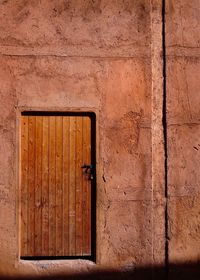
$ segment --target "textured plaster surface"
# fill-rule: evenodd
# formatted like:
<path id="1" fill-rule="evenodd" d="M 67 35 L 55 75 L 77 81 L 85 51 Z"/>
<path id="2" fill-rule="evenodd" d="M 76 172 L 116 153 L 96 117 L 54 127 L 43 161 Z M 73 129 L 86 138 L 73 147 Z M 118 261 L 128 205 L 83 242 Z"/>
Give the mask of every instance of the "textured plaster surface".
<path id="1" fill-rule="evenodd" d="M 59 273 L 72 274 L 94 271 L 98 267 L 114 267 L 122 270 L 131 269 L 141 265 L 164 264 L 166 255 L 165 233 L 166 203 L 168 210 L 168 257 L 170 263 L 198 262 L 200 257 L 199 214 L 199 165 L 200 137 L 199 59 L 200 55 L 199 0 L 166 0 L 166 42 L 167 124 L 168 171 L 167 202 L 165 195 L 164 144 L 162 119 L 163 111 L 162 6 L 160 1 L 155 0 L 85 1 L 18 1 L 14 2 L 5 0 L 0 2 L 0 92 L 1 96 L 0 109 L 0 234 L 0 273 L 18 275 L 24 274 L 34 275 Z M 97 115 L 97 237 L 97 264 L 84 260 L 52 261 L 19 261 L 19 226 L 18 199 L 19 195 L 18 176 L 18 127 L 17 120 L 19 108 L 41 110 L 71 110 L 75 109 L 95 111 Z"/>
<path id="2" fill-rule="evenodd" d="M 0 261 L 0 272 L 9 275 L 28 274 L 33 275 L 59 273 L 72 273 L 91 271 L 96 267 L 93 263 L 85 260 L 51 261 L 19 261 L 19 212 L 18 155 L 19 129 L 17 120 L 21 109 L 46 110 L 77 110 L 94 111 L 97 115 L 97 232 L 97 264 L 101 267 L 133 268 L 137 265 L 151 264 L 153 260 L 153 239 L 158 240 L 155 246 L 156 260 L 159 261 L 159 254 L 163 254 L 163 227 L 159 225 L 163 218 L 163 209 L 162 192 L 159 200 L 152 200 L 152 172 L 156 170 L 154 182 L 160 192 L 163 186 L 159 174 L 158 162 L 152 167 L 151 119 L 152 115 L 152 90 L 156 90 L 151 83 L 152 68 L 151 57 L 151 23 L 153 15 L 158 16 L 157 26 L 161 26 L 161 6 L 155 1 L 152 12 L 149 1 L 58 1 L 15 1 L 0 1 L 0 94 L 1 98 L 0 107 L 0 220 L 0 255 L 4 256 Z M 155 151 L 161 142 L 161 160 L 162 158 L 162 142 L 154 140 L 158 132 L 161 136 L 161 124 L 159 120 L 153 130 Z M 153 104 L 160 115 L 159 103 L 161 99 L 155 99 Z M 154 45 L 153 52 L 157 56 L 161 49 Z M 160 67 L 155 66 L 154 78 L 160 71 Z M 156 216 L 152 212 L 152 201 L 157 210 Z M 157 90 L 158 94 L 162 88 L 162 80 Z M 160 29 L 155 28 L 153 32 L 160 34 Z M 155 237 L 152 231 L 155 227 Z"/>
<path id="3" fill-rule="evenodd" d="M 199 74 L 200 70 L 200 19 L 199 15 L 200 9 L 200 1 L 177 1 L 169 0 L 166 6 L 166 33 L 167 55 L 167 111 L 168 133 L 168 193 L 169 197 L 168 204 L 169 251 L 169 263 L 187 263 L 191 262 L 195 263 L 199 262 L 200 258 L 199 213 L 199 193 L 200 189 L 199 174 L 199 148 L 200 143 L 199 139 L 200 133 L 199 127 L 200 123 L 200 94 L 199 90 L 200 86 Z"/>
<path id="4" fill-rule="evenodd" d="M 170 261 L 172 263 L 197 263 L 200 257 L 200 214 L 199 216 L 200 208 L 200 200 L 199 195 L 191 195 L 189 196 L 182 196 L 170 197 L 169 202 L 170 206 L 169 211 L 169 222 L 170 226 L 169 231 L 169 235 L 170 243 L 169 243 Z"/>
<path id="5" fill-rule="evenodd" d="M 18 51 L 22 54 L 26 52 L 36 52 L 39 54 L 46 53 L 80 55 L 92 55 L 117 56 L 115 55 L 129 56 L 138 53 L 147 52 L 146 48 L 149 44 L 150 40 L 150 6 L 148 0 L 131 1 L 127 0 L 114 1 L 98 0 L 94 1 L 88 0 L 67 1 L 63 0 L 55 1 L 48 1 L 44 0 L 40 1 L 35 0 L 33 1 L 22 0 L 16 1 L 14 5 L 12 1 L 1 1 L 0 14 L 1 27 L 0 34 L 0 43 L 2 47 L 6 47 L 6 51 Z"/>
<path id="6" fill-rule="evenodd" d="M 164 142 L 163 119 L 163 106 L 164 102 L 163 83 L 163 42 L 162 33 L 163 29 L 162 16 L 162 2 L 156 0 L 151 2 L 151 47 L 152 75 L 152 112 L 151 124 L 152 140 L 152 161 L 151 165 L 152 173 L 152 193 L 151 191 L 152 200 L 152 263 L 165 267 L 165 209 L 166 205 L 165 190 L 165 164 Z"/>
<path id="7" fill-rule="evenodd" d="M 34 275 L 59 273 L 72 274 L 94 271 L 97 267 L 113 267 L 125 270 L 141 265 L 164 264 L 165 258 L 165 218 L 166 202 L 168 210 L 168 257 L 170 263 L 199 262 L 200 256 L 199 215 L 199 184 L 200 118 L 199 77 L 200 67 L 199 58 L 200 32 L 199 1 L 175 0 L 166 0 L 166 32 L 167 134 L 168 162 L 167 183 L 167 202 L 165 195 L 164 145 L 163 134 L 163 91 L 162 26 L 161 1 L 154 0 L 84 1 L 34 1 L 22 0 L 13 2 L 5 0 L 0 2 L 0 98 L 0 167 L 0 256 L 0 272 L 9 275 L 27 274 Z M 18 199 L 19 195 L 18 174 L 18 128 L 17 119 L 20 108 L 40 110 L 88 110 L 97 112 L 97 257 L 97 266 L 93 263 L 85 260 L 51 261 L 19 261 L 19 226 Z"/>
<path id="8" fill-rule="evenodd" d="M 51 58 L 50 63 L 48 58 L 22 58 L 9 58 L 5 57 L 0 60 L 3 70 L 1 77 L 2 91 L 2 115 L 1 119 L 2 125 L 1 135 L 2 139 L 2 172 L 1 177 L 2 199 L 5 210 L 0 212 L 4 216 L 10 214 L 7 220 L 3 224 L 2 233 L 12 228 L 13 237 L 11 242 L 4 234 L 5 241 L 1 250 L 5 247 L 5 251 L 11 250 L 10 254 L 16 257 L 18 250 L 17 238 L 18 234 L 16 208 L 18 193 L 18 186 L 16 182 L 16 176 L 18 172 L 16 162 L 17 141 L 16 113 L 18 107 L 23 108 L 55 109 L 60 110 L 72 108 L 88 108 L 99 112 L 98 124 L 100 128 L 99 143 L 100 147 L 99 168 L 98 172 L 99 180 L 97 187 L 98 217 L 97 221 L 98 241 L 101 245 L 97 250 L 100 263 L 118 265 L 126 261 L 135 263 L 144 262 L 144 255 L 147 259 L 150 254 L 150 218 L 145 213 L 150 206 L 150 187 L 151 174 L 148 167 L 151 163 L 151 147 L 147 141 L 151 136 L 147 110 L 145 110 L 149 102 L 148 97 L 143 109 L 135 100 L 140 93 L 143 97 L 149 89 L 149 84 L 144 80 L 148 73 L 148 66 L 143 67 L 144 61 L 139 59 L 132 61 L 99 62 L 98 60 L 84 59 L 66 59 Z M 147 236 L 147 240 L 140 244 L 140 239 L 146 235 L 142 234 L 140 220 L 143 220 L 143 226 Z M 130 254 L 130 244 L 134 239 L 138 252 L 134 249 L 134 254 Z M 142 205 L 138 208 L 144 208 L 144 213 L 136 212 L 136 205 Z M 136 72 L 142 87 L 138 87 L 137 81 L 134 76 Z M 118 230 L 114 222 L 114 216 L 120 225 Z M 113 87 L 115 98 L 108 97 L 112 92 Z M 147 204 L 143 206 L 143 200 L 148 200 Z M 128 219 L 123 229 L 126 215 Z M 111 85 L 115 81 L 116 89 Z M 131 83 L 131 89 L 126 84 Z M 10 208 L 10 198 L 13 202 Z M 14 246 L 10 247 L 12 241 Z M 117 256 L 115 250 L 119 251 Z M 7 195 L 7 200 L 3 197 Z M 116 229 L 118 234 L 116 239 Z M 109 249 L 109 254 L 105 253 Z M 137 245 L 138 241 L 141 246 Z"/>

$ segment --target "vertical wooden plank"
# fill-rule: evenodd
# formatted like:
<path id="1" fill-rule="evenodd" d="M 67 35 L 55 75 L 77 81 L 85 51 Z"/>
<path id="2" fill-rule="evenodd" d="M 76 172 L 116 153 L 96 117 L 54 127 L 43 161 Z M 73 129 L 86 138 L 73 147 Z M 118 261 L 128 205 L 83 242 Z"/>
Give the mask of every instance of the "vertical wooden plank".
<path id="1" fill-rule="evenodd" d="M 55 121 L 55 117 L 50 115 L 49 120 L 49 255 L 51 256 L 56 255 L 56 190 L 55 186 L 56 182 L 56 158 L 55 160 L 56 154 L 56 133 L 55 128 L 56 130 Z"/>
<path id="2" fill-rule="evenodd" d="M 63 184 L 62 180 L 63 174 L 62 176 L 63 169 L 62 171 L 63 163 L 63 137 L 62 133 L 63 129 L 62 117 L 58 116 L 56 118 L 56 255 L 58 256 L 62 256 L 63 254 Z"/>
<path id="3" fill-rule="evenodd" d="M 70 141 L 69 148 L 70 156 L 69 177 L 69 254 L 70 256 L 74 256 L 76 252 L 76 247 L 75 249 L 76 242 L 75 238 L 76 230 L 75 215 L 76 215 L 75 211 L 76 209 L 75 204 L 76 200 L 75 195 L 76 179 L 75 175 L 76 171 L 75 160 L 75 153 L 76 147 L 75 143 L 76 129 L 76 117 L 70 117 Z"/>
<path id="4" fill-rule="evenodd" d="M 35 152 L 36 150 L 35 165 L 36 163 L 35 184 L 35 231 L 35 255 L 38 256 L 42 255 L 42 133 L 43 121 L 43 117 L 37 115 L 36 120 L 36 145 Z"/>
<path id="5" fill-rule="evenodd" d="M 49 125 L 49 121 L 47 116 L 44 116 L 43 119 L 42 143 L 42 199 L 41 203 L 42 213 L 42 255 L 44 256 L 48 256 L 49 254 Z"/>
<path id="6" fill-rule="evenodd" d="M 28 117 L 22 115 L 21 120 L 21 253 L 22 257 L 27 255 L 28 229 L 28 182 Z"/>
<path id="7" fill-rule="evenodd" d="M 70 167 L 69 160 L 69 154 L 70 156 L 69 149 L 69 117 L 64 115 L 63 120 L 63 232 L 64 250 L 64 254 L 65 256 L 69 255 L 69 165 Z"/>
<path id="8" fill-rule="evenodd" d="M 76 255 L 82 255 L 82 241 L 83 235 L 82 237 L 83 229 L 82 231 L 83 226 L 82 215 L 83 215 L 82 210 L 82 189 L 83 175 L 83 171 L 81 167 L 83 164 L 83 157 L 82 136 L 82 117 L 77 116 L 76 119 L 76 152 L 75 150 L 76 156 L 76 187 L 75 191 L 76 201 L 76 248 Z"/>
<path id="9" fill-rule="evenodd" d="M 28 116 L 28 146 L 28 199 L 29 203 L 28 210 L 28 242 L 27 255 L 30 256 L 34 256 L 35 252 L 34 248 L 35 238 L 35 154 L 36 144 L 35 140 L 36 126 L 36 117 L 34 116 Z"/>
<path id="10" fill-rule="evenodd" d="M 87 179 L 89 178 L 86 174 L 83 178 L 83 196 L 82 194 L 83 200 L 83 255 L 90 255 L 91 253 L 91 182 Z M 91 122 L 89 117 L 83 117 L 83 160 L 84 164 L 91 164 Z"/>

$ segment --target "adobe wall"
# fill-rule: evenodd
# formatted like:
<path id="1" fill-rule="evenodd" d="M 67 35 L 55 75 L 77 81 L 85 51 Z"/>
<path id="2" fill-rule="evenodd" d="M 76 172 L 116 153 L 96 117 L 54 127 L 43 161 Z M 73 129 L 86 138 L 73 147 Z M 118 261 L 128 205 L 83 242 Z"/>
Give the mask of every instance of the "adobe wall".
<path id="1" fill-rule="evenodd" d="M 152 260 L 151 165 L 151 24 L 149 1 L 51 1 L 27 1 L 3 1 L 0 5 L 0 54 L 1 66 L 0 70 L 1 88 L 1 128 L 0 133 L 1 141 L 0 222 L 0 255 L 4 256 L 0 269 L 9 274 L 26 273 L 30 274 L 45 273 L 85 271 L 94 267 L 93 263 L 86 261 L 19 261 L 19 225 L 18 200 L 19 194 L 18 173 L 18 120 L 20 110 L 87 110 L 96 112 L 97 116 L 97 262 L 100 266 L 132 268 L 136 265 L 149 264 Z"/>
<path id="2" fill-rule="evenodd" d="M 166 254 L 165 210 L 167 201 L 168 215 L 169 261 L 173 263 L 190 260 L 197 260 L 199 243 L 198 168 L 198 153 L 200 144 L 198 140 L 199 114 L 198 80 L 199 36 L 198 1 L 166 1 L 167 91 L 168 181 L 168 202 L 166 198 L 165 153 L 163 123 L 163 103 L 162 12 L 162 1 L 155 0 L 83 1 L 46 0 L 36 1 L 21 0 L 16 2 L 5 0 L 0 2 L 0 94 L 1 98 L 0 109 L 0 234 L 0 273 L 7 275 L 33 275 L 61 273 L 70 274 L 92 271 L 99 267 L 116 268 L 124 271 L 133 269 L 138 266 L 164 265 Z M 23 261 L 19 259 L 19 180 L 18 159 L 19 137 L 19 112 L 24 109 L 29 110 L 77 110 L 94 111 L 97 117 L 97 264 L 84 260 L 59 261 Z"/>
<path id="3" fill-rule="evenodd" d="M 169 0 L 166 6 L 166 33 L 167 55 L 167 111 L 168 145 L 168 192 L 169 198 L 168 207 L 169 245 L 169 259 L 170 263 L 186 263 L 190 262 L 195 263 L 199 261 L 200 243 L 200 232 L 199 228 L 200 220 L 200 212 L 199 175 L 200 121 L 199 117 L 200 111 L 200 93 L 199 95 L 200 81 L 199 77 L 200 69 L 200 32 L 199 1 L 186 1 L 188 0 L 175 1 Z"/>

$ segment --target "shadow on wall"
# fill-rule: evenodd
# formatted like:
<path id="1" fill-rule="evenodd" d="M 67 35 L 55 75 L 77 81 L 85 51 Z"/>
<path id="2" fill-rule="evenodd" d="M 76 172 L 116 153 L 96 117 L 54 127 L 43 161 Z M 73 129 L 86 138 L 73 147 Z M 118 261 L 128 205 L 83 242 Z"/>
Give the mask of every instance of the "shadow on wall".
<path id="1" fill-rule="evenodd" d="M 196 264 L 191 264 L 171 265 L 168 270 L 168 272 L 165 268 L 159 267 L 140 267 L 133 269 L 135 270 L 124 271 L 98 270 L 82 274 L 68 275 L 63 274 L 48 276 L 40 276 L 38 275 L 34 277 L 27 277 L 23 276 L 11 277 L 1 276 L 0 279 L 11 280 L 35 280 L 39 279 L 44 280 L 85 280 L 123 280 L 148 279 L 153 280 L 157 279 L 170 280 L 200 280 L 200 263 L 194 263 Z"/>

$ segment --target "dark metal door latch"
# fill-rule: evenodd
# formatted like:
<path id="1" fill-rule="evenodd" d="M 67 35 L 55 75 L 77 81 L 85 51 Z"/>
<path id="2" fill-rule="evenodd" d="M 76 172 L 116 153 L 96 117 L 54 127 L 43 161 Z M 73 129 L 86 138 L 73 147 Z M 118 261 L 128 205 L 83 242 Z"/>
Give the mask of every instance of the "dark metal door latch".
<path id="1" fill-rule="evenodd" d="M 83 164 L 85 165 L 81 166 L 82 169 L 86 169 L 84 171 L 84 173 L 89 174 L 89 179 L 92 180 L 94 179 L 94 165 L 87 165 Z"/>

